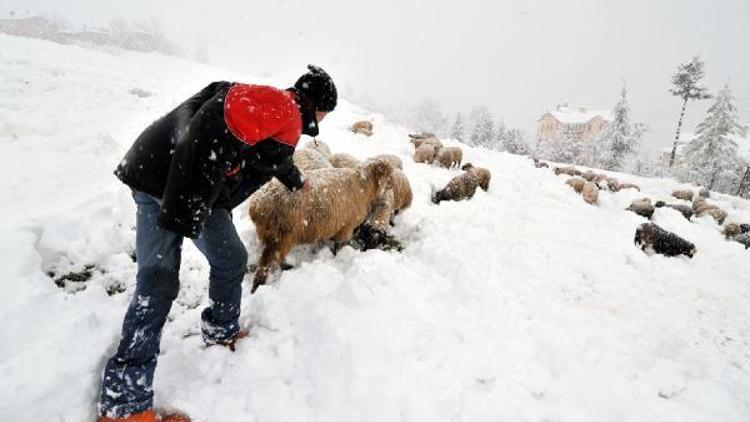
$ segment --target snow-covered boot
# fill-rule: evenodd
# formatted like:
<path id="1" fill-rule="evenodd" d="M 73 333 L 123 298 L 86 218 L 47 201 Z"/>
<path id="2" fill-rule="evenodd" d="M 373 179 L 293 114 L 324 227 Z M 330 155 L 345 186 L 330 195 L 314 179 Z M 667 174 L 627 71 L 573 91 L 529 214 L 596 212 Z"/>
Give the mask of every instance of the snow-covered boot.
<path id="1" fill-rule="evenodd" d="M 121 418 L 111 418 L 104 416 L 99 418 L 98 422 L 190 422 L 190 418 L 184 415 L 176 414 L 170 414 L 160 415 L 151 409 Z"/>

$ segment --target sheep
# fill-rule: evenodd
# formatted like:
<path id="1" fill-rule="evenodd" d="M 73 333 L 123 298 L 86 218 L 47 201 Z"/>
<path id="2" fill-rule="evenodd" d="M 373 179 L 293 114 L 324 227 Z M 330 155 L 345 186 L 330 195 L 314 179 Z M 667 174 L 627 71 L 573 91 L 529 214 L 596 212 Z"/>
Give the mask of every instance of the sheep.
<path id="1" fill-rule="evenodd" d="M 356 121 L 352 126 L 350 130 L 356 134 L 363 134 L 369 137 L 373 134 L 373 123 L 369 121 Z"/>
<path id="2" fill-rule="evenodd" d="M 478 180 L 474 173 L 467 171 L 450 180 L 446 186 L 442 189 L 433 193 L 431 199 L 433 203 L 438 204 L 442 201 L 448 200 L 455 201 L 459 201 L 472 198 L 479 184 Z"/>
<path id="3" fill-rule="evenodd" d="M 276 269 L 295 245 L 308 244 L 331 239 L 339 243 L 351 238 L 354 230 L 365 221 L 373 204 L 384 191 L 393 168 L 383 160 L 369 160 L 358 169 L 336 168 L 314 170 L 307 173 L 307 178 L 312 181 L 312 187 L 308 190 L 290 192 L 281 184 L 275 180 L 258 190 L 250 199 L 249 214 L 256 227 L 256 232 L 263 249 L 253 281 L 252 293 L 265 282 L 271 270 Z"/>
<path id="4" fill-rule="evenodd" d="M 679 190 L 672 192 L 672 196 L 678 199 L 689 201 L 693 201 L 694 194 L 692 191 L 688 190 Z"/>
<path id="5" fill-rule="evenodd" d="M 363 163 L 353 156 L 347 153 L 335 153 L 331 159 L 331 163 L 333 167 L 338 168 L 357 168 Z"/>
<path id="6" fill-rule="evenodd" d="M 533 158 L 533 160 L 535 168 L 549 168 L 549 166 L 547 163 L 536 158 Z"/>
<path id="7" fill-rule="evenodd" d="M 385 188 L 383 194 L 375 204 L 368 220 L 373 226 L 385 229 L 390 225 L 393 216 L 397 214 L 411 205 L 413 198 L 410 182 L 404 173 L 400 169 L 394 168 L 389 177 Z"/>
<path id="8" fill-rule="evenodd" d="M 580 175 L 585 181 L 589 181 L 590 182 L 595 181 L 595 180 L 599 175 L 591 170 L 589 170 Z"/>
<path id="9" fill-rule="evenodd" d="M 330 160 L 332 156 L 331 151 L 327 144 L 322 141 L 314 139 L 305 144 L 302 148 L 311 149 L 317 151 L 327 159 Z"/>
<path id="10" fill-rule="evenodd" d="M 717 207 L 712 207 L 697 213 L 698 218 L 707 215 L 711 216 L 719 225 L 723 224 L 727 216 L 727 212 Z"/>
<path id="11" fill-rule="evenodd" d="M 641 245 L 641 249 L 645 251 L 648 249 L 656 253 L 672 257 L 673 256 L 684 255 L 691 258 L 696 254 L 696 249 L 694 244 L 664 229 L 653 223 L 642 223 L 636 230 L 634 241 L 635 245 Z"/>
<path id="12" fill-rule="evenodd" d="M 553 172 L 557 175 L 561 174 L 565 174 L 571 176 L 581 176 L 582 174 L 580 171 L 571 166 L 566 166 L 568 167 L 555 167 Z"/>
<path id="13" fill-rule="evenodd" d="M 654 204 L 656 208 L 666 207 L 679 211 L 688 221 L 692 217 L 694 213 L 692 207 L 687 205 L 675 204 L 667 204 L 663 201 L 658 201 Z"/>
<path id="14" fill-rule="evenodd" d="M 458 167 L 461 165 L 462 157 L 462 150 L 458 147 L 446 147 L 438 150 L 436 154 L 435 161 L 440 165 L 445 168 Z"/>
<path id="15" fill-rule="evenodd" d="M 412 202 L 413 196 L 410 184 L 407 177 L 401 170 L 394 168 L 390 176 L 384 191 L 375 202 L 366 223 L 358 230 L 358 236 L 365 246 L 365 250 L 381 246 L 381 242 L 387 240 L 390 227 L 393 223 L 393 217 L 410 206 Z"/>
<path id="16" fill-rule="evenodd" d="M 742 233 L 746 233 L 750 232 L 750 224 L 740 224 L 741 232 Z"/>
<path id="17" fill-rule="evenodd" d="M 640 188 L 638 185 L 631 183 L 626 183 L 628 182 L 624 183 L 619 183 L 617 184 L 618 188 L 617 191 L 625 189 L 635 189 L 635 190 L 640 192 Z"/>
<path id="18" fill-rule="evenodd" d="M 719 224 L 723 224 L 723 223 L 727 216 L 727 212 L 721 209 L 717 205 L 709 204 L 705 198 L 698 196 L 693 200 L 692 207 L 694 211 L 696 216 L 700 217 L 705 215 L 709 215 L 716 220 Z"/>
<path id="19" fill-rule="evenodd" d="M 293 153 L 293 163 L 303 172 L 323 168 L 328 168 L 332 167 L 331 162 L 326 159 L 321 153 L 316 150 L 307 148 L 300 148 Z"/>
<path id="20" fill-rule="evenodd" d="M 650 198 L 643 198 L 638 200 L 634 200 L 626 210 L 632 211 L 633 212 L 650 220 L 656 208 L 652 205 Z"/>
<path id="21" fill-rule="evenodd" d="M 379 159 L 385 161 L 390 164 L 395 168 L 398 168 L 399 170 L 403 170 L 403 164 L 402 160 L 398 156 L 391 154 L 380 154 L 375 156 L 372 158 Z"/>
<path id="22" fill-rule="evenodd" d="M 750 233 L 744 233 L 737 235 L 733 240 L 744 245 L 746 249 L 750 248 Z"/>
<path id="23" fill-rule="evenodd" d="M 736 236 L 742 233 L 742 230 L 740 224 L 734 223 L 728 223 L 725 227 L 723 231 L 723 235 L 728 239 L 734 238 Z"/>
<path id="24" fill-rule="evenodd" d="M 709 204 L 708 203 L 705 198 L 699 197 L 698 197 L 694 199 L 692 203 L 692 207 L 695 213 L 698 213 L 715 206 Z"/>
<path id="25" fill-rule="evenodd" d="M 419 148 L 422 145 L 426 144 L 433 145 L 437 149 L 443 148 L 443 143 L 433 134 L 429 133 L 424 135 L 409 135 L 411 139 L 410 142 L 413 144 L 415 148 Z"/>
<path id="26" fill-rule="evenodd" d="M 698 194 L 700 198 L 710 198 L 710 191 L 706 188 L 702 188 L 702 190 L 701 188 Z"/>
<path id="27" fill-rule="evenodd" d="M 430 144 L 422 144 L 416 148 L 414 153 L 413 158 L 416 163 L 432 163 L 434 160 L 436 155 L 437 149 L 434 145 Z"/>
<path id="28" fill-rule="evenodd" d="M 612 192 L 617 192 L 620 190 L 620 186 L 618 181 L 616 180 L 618 179 L 611 179 L 607 180 L 607 188 Z"/>
<path id="29" fill-rule="evenodd" d="M 574 189 L 576 193 L 581 193 L 583 189 L 583 187 L 586 182 L 585 180 L 580 177 L 572 177 L 565 182 Z"/>
<path id="30" fill-rule="evenodd" d="M 460 169 L 474 174 L 478 182 L 479 186 L 483 191 L 488 191 L 489 185 L 491 178 L 491 173 L 488 169 L 479 167 L 475 167 L 472 163 L 467 163 Z"/>
<path id="31" fill-rule="evenodd" d="M 591 182 L 585 182 L 582 189 L 581 194 L 584 200 L 588 203 L 594 205 L 598 205 L 599 188 L 595 183 Z"/>

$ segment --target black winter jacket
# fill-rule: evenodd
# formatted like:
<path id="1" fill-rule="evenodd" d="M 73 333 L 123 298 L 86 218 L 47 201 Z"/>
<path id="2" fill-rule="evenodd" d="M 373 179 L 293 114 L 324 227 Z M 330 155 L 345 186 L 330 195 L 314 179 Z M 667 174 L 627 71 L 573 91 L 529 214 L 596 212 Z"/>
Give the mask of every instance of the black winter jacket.
<path id="1" fill-rule="evenodd" d="M 157 223 L 163 228 L 191 238 L 197 237 L 207 216 L 213 208 L 233 209 L 274 176 L 292 191 L 301 188 L 304 182 L 299 171 L 292 161 L 294 146 L 270 138 L 250 145 L 238 139 L 228 127 L 224 116 L 224 100 L 233 84 L 228 82 L 214 82 L 153 123 L 141 133 L 116 169 L 114 174 L 130 188 L 163 199 Z M 303 118 L 309 119 L 315 114 L 301 109 Z M 315 121 L 301 125 L 317 129 Z M 297 104 L 306 104 L 297 94 Z"/>

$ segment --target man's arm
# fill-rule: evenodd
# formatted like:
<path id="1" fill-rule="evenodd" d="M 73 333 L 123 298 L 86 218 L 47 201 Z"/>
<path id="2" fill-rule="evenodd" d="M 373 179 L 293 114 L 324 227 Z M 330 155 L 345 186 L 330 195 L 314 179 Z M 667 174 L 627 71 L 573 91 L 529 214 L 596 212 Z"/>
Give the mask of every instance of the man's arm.
<path id="1" fill-rule="evenodd" d="M 200 109 L 189 123 L 187 129 L 176 143 L 164 191 L 158 222 L 160 227 L 191 238 L 197 237 L 211 208 L 221 191 L 226 173 L 229 169 L 230 163 L 225 155 L 229 150 L 207 140 L 212 138 L 210 134 L 215 133 L 222 120 L 216 118 L 216 111 L 221 112 L 221 104 L 212 98 Z"/>
<path id="2" fill-rule="evenodd" d="M 293 160 L 294 147 L 271 139 L 259 143 L 255 146 L 258 156 L 261 157 L 257 166 L 262 168 L 268 173 L 277 178 L 288 190 L 293 191 L 300 189 L 304 186 L 304 179 L 300 171 L 294 163 Z"/>

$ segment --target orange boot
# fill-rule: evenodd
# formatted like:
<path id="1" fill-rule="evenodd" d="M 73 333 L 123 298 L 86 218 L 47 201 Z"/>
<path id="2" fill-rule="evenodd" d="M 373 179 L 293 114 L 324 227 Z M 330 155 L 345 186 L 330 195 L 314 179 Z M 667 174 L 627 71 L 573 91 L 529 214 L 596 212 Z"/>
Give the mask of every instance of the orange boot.
<path id="1" fill-rule="evenodd" d="M 122 418 L 111 418 L 104 416 L 99 418 L 98 422 L 190 422 L 190 420 L 187 416 L 175 414 L 173 415 L 159 415 L 153 410 L 149 410 L 141 412 Z"/>

